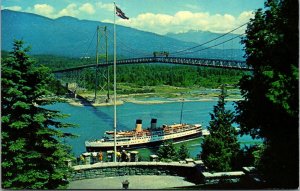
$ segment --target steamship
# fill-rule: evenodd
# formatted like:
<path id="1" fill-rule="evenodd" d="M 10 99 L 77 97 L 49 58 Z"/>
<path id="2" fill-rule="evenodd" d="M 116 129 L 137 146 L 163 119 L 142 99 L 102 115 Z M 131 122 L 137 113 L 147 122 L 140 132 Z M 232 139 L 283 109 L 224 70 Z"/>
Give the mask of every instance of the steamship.
<path id="1" fill-rule="evenodd" d="M 184 123 L 180 124 L 166 125 L 162 125 L 161 127 L 157 127 L 157 119 L 151 119 L 151 127 L 144 129 L 142 127 L 142 120 L 138 119 L 136 122 L 136 126 L 134 130 L 128 131 L 116 131 L 116 148 L 132 149 L 155 146 L 159 145 L 162 141 L 171 140 L 174 142 L 178 142 L 195 138 L 202 136 L 209 135 L 209 131 L 201 128 L 203 127 L 199 124 L 192 124 L 194 125 Z M 114 150 L 114 131 L 106 131 L 105 135 L 102 139 L 98 140 L 86 141 L 85 146 L 88 152 L 96 151 L 101 150 Z"/>

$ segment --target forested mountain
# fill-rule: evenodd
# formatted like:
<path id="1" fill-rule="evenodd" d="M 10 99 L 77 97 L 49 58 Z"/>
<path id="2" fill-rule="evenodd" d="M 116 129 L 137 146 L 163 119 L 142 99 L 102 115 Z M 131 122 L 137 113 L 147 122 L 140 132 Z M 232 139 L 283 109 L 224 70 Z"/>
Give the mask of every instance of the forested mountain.
<path id="1" fill-rule="evenodd" d="M 112 55 L 113 49 L 113 24 L 86 20 L 81 20 L 71 17 L 66 16 L 55 19 L 51 19 L 37 15 L 28 13 L 7 10 L 3 10 L 2 15 L 2 50 L 10 50 L 13 39 L 22 39 L 32 46 L 31 54 L 50 54 L 68 56 L 74 57 L 91 56 L 95 55 L 96 41 L 96 35 L 95 35 L 97 26 L 107 26 L 108 30 L 108 43 L 109 51 Z M 161 47 L 165 48 L 168 50 L 175 50 L 193 46 L 196 44 L 184 42 L 152 33 L 137 30 L 129 27 L 118 26 L 116 27 L 117 33 L 118 53 L 121 55 L 131 56 L 146 53 L 150 54 Z"/>
<path id="2" fill-rule="evenodd" d="M 96 47 L 96 30 L 97 26 L 107 26 L 108 30 L 108 46 L 109 54 L 113 54 L 113 25 L 109 23 L 105 23 L 94 21 L 84 20 L 80 20 L 76 18 L 64 16 L 56 19 L 52 19 L 35 14 L 6 10 L 2 10 L 1 16 L 1 40 L 2 50 L 11 50 L 13 39 L 21 39 L 23 40 L 32 47 L 31 54 L 41 54 L 56 55 L 72 57 L 89 57 L 94 56 Z M 117 48 L 118 56 L 129 57 L 135 57 L 152 56 L 152 52 L 164 50 L 165 51 L 174 52 L 198 45 L 194 42 L 186 42 L 166 36 L 160 35 L 131 28 L 117 25 Z M 183 56 L 196 57 L 200 57 L 221 58 L 225 57 L 229 58 L 242 59 L 243 54 L 239 49 L 238 53 L 231 50 L 210 49 L 210 50 L 194 54 L 188 54 Z M 105 41 L 101 41 L 101 47 Z M 171 56 L 177 56 L 176 54 Z"/>

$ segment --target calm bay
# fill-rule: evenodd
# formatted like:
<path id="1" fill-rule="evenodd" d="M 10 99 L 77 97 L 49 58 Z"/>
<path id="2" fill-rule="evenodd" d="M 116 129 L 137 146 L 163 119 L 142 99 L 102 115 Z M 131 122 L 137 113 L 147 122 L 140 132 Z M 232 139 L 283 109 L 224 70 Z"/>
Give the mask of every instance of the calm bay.
<path id="1" fill-rule="evenodd" d="M 85 150 L 84 142 L 87 140 L 100 139 L 107 130 L 113 130 L 113 106 L 104 106 L 100 107 L 86 106 L 73 106 L 67 103 L 58 103 L 53 105 L 47 106 L 48 109 L 57 110 L 64 114 L 68 114 L 71 116 L 62 121 L 79 125 L 75 128 L 64 129 L 63 131 L 72 133 L 78 135 L 78 138 L 68 139 L 63 140 L 72 147 L 72 151 L 75 157 L 86 151 Z M 151 118 L 156 118 L 158 126 L 165 124 L 170 124 L 179 123 L 180 121 L 182 102 L 176 102 L 156 104 L 138 104 L 126 102 L 124 104 L 117 106 L 117 130 L 131 130 L 135 128 L 135 123 L 136 119 L 142 119 L 143 123 L 143 128 L 146 128 L 150 126 Z M 203 128 L 207 128 L 210 120 L 210 114 L 213 110 L 213 106 L 217 104 L 217 101 L 194 101 L 184 102 L 183 109 L 183 115 L 182 122 L 190 124 L 201 123 Z M 202 138 L 197 139 L 184 142 L 188 147 L 191 155 L 193 157 L 200 153 Z M 246 135 L 238 138 L 240 142 L 247 145 L 261 142 L 261 140 L 253 140 L 250 136 Z M 156 149 L 138 149 L 142 156 L 144 154 L 143 159 L 147 159 L 147 155 L 154 153 Z M 234 111 L 235 102 L 228 101 L 226 105 L 227 109 Z M 184 143 L 180 143 L 175 146 L 177 147 Z"/>

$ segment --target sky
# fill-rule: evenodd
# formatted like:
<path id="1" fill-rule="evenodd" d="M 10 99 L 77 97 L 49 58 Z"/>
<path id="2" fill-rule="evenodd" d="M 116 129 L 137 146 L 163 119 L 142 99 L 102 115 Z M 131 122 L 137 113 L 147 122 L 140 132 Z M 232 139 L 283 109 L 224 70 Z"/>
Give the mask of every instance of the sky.
<path id="1" fill-rule="evenodd" d="M 236 28 L 249 21 L 254 15 L 254 11 L 264 6 L 264 0 L 115 0 L 116 4 L 130 19 L 126 20 L 116 17 L 116 24 L 118 24 L 163 35 L 167 33 L 181 33 L 193 30 L 208 31 L 218 33 L 224 33 Z M 12 10 L 32 13 L 48 17 L 54 19 L 63 16 L 72 16 L 81 19 L 113 23 L 114 19 L 114 6 L 113 1 L 103 0 L 2 0 L 1 9 L 8 9 Z M 245 27 L 233 32 L 240 34 L 245 30 Z"/>

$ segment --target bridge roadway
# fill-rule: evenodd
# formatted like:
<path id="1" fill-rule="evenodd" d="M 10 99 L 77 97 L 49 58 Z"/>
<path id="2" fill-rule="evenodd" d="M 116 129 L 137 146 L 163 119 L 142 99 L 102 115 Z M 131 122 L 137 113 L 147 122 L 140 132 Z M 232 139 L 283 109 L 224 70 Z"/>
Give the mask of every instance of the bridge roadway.
<path id="1" fill-rule="evenodd" d="M 127 59 L 117 60 L 116 64 L 118 65 L 133 64 L 154 63 L 164 63 L 177 64 L 186 65 L 199 66 L 208 67 L 223 68 L 234 69 L 250 71 L 253 69 L 247 65 L 245 61 L 231 60 L 216 59 L 196 58 L 192 58 L 170 57 L 145 57 L 143 58 L 137 58 Z M 93 64 L 78 66 L 66 69 L 56 70 L 52 72 L 57 73 L 58 73 L 74 71 L 79 70 L 86 68 L 99 67 L 104 67 L 113 65 L 113 61 L 110 61 L 106 63 L 102 62 L 97 65 L 98 64 Z"/>

